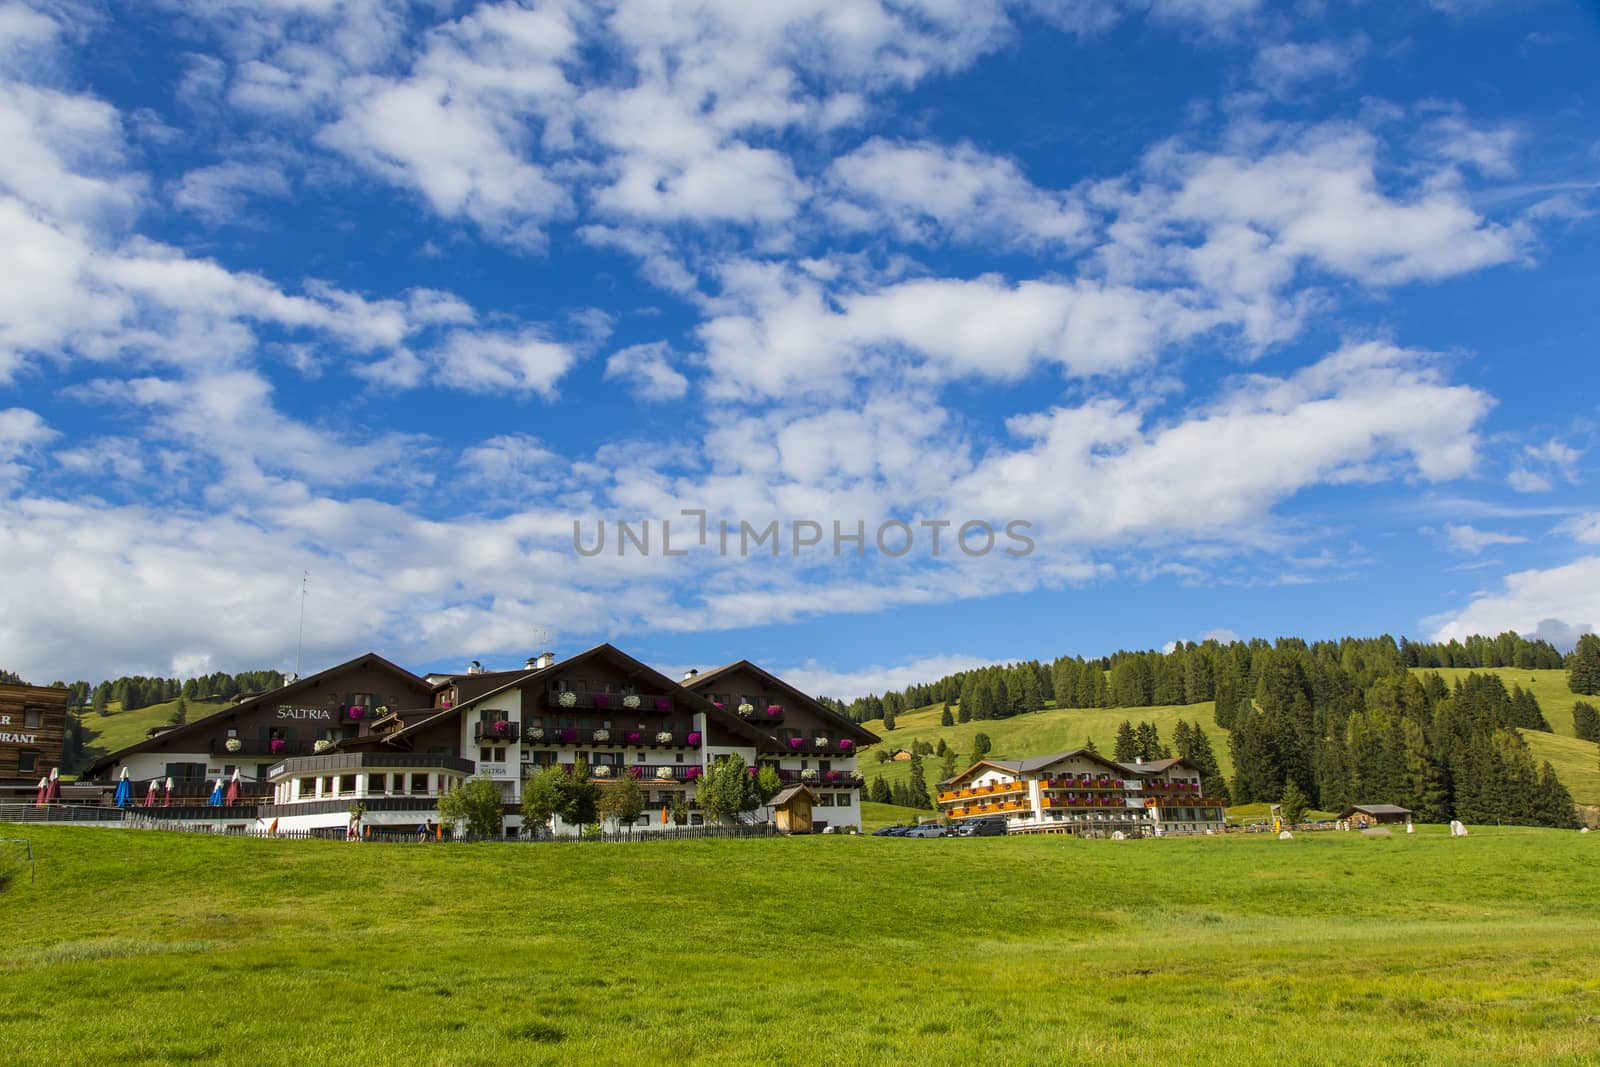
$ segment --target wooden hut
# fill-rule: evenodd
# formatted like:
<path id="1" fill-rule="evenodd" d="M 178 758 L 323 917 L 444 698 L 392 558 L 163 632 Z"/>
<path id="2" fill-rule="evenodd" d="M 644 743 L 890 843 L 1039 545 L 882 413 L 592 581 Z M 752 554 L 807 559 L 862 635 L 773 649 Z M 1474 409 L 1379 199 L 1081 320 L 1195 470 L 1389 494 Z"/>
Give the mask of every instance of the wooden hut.
<path id="1" fill-rule="evenodd" d="M 1405 824 L 1411 821 L 1412 811 L 1403 807 L 1387 804 L 1364 804 L 1350 806 L 1339 816 L 1354 829 L 1363 829 L 1373 826 L 1387 824 Z"/>
<path id="2" fill-rule="evenodd" d="M 792 834 L 810 834 L 813 828 L 812 812 L 818 798 L 816 793 L 803 784 L 786 788 L 775 795 L 769 803 L 774 813 L 774 820 L 780 832 Z"/>

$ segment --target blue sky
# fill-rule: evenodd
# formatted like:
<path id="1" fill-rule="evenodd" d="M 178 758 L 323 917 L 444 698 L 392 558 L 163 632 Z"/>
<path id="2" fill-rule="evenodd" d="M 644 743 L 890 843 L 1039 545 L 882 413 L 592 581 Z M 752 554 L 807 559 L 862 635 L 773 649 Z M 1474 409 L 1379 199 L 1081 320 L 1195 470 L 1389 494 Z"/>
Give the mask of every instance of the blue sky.
<path id="1" fill-rule="evenodd" d="M 35 680 L 294 665 L 302 572 L 310 572 L 303 656 L 308 670 L 370 648 L 417 667 L 513 664 L 546 646 L 567 653 L 608 638 L 669 670 L 750 656 L 817 691 L 847 696 L 994 660 L 1148 647 L 1211 635 L 1539 632 L 1563 644 L 1600 624 L 1600 509 L 1594 497 L 1600 141 L 1594 86 L 1600 19 L 1593 4 L 1460 0 L 1270 4 L 1257 0 L 799 0 L 580 4 L 302 0 L 100 3 L 0 0 L 0 644 L 7 666 Z M 918 540 L 907 554 L 659 555 L 659 523 L 690 508 L 736 523 L 908 523 Z M 1031 522 L 1031 555 L 931 555 L 923 521 Z M 571 532 L 606 520 L 657 523 L 657 553 L 580 557 Z"/>

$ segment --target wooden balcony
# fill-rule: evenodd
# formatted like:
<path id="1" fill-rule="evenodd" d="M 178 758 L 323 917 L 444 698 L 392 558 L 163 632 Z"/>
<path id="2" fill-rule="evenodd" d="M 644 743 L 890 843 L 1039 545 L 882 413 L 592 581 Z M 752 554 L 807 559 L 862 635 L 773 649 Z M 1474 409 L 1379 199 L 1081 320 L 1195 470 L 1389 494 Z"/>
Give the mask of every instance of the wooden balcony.
<path id="1" fill-rule="evenodd" d="M 1042 788 L 1046 790 L 1094 791 L 1123 791 L 1126 787 L 1123 779 L 1096 778 L 1062 778 L 1046 780 L 1042 784 Z"/>
<path id="2" fill-rule="evenodd" d="M 514 743 L 520 738 L 520 723 L 507 720 L 491 722 L 479 721 L 474 724 L 473 735 L 474 741 L 481 744 Z"/>
<path id="3" fill-rule="evenodd" d="M 545 706 L 565 711 L 590 710 L 624 713 L 633 712 L 657 714 L 672 711 L 674 701 L 668 696 L 656 694 L 631 694 L 639 699 L 636 707 L 629 707 L 626 702 L 629 695 L 601 693 L 572 693 L 574 703 L 567 705 L 560 703 L 563 693 L 552 691 L 545 694 Z"/>
<path id="4" fill-rule="evenodd" d="M 992 797 L 1026 793 L 1028 789 L 1028 783 L 1019 781 L 1010 783 L 999 783 L 938 793 L 938 799 L 940 803 L 962 800 L 981 800 Z"/>
<path id="5" fill-rule="evenodd" d="M 576 728 L 532 727 L 523 732 L 523 742 L 529 746 L 623 748 L 639 748 L 698 747 L 699 737 L 692 744 L 690 739 L 697 731 L 665 731 L 654 729 Z"/>

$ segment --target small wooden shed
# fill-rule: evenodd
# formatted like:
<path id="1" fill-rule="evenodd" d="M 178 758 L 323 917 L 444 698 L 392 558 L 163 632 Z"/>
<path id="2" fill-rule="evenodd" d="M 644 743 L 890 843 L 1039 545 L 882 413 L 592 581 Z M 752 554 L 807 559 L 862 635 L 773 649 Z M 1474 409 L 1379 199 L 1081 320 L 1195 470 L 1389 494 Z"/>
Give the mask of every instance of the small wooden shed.
<path id="1" fill-rule="evenodd" d="M 1405 824 L 1411 821 L 1412 811 L 1401 806 L 1386 804 L 1363 804 L 1350 806 L 1341 815 L 1341 819 L 1347 821 L 1352 828 L 1361 829 L 1376 825 L 1391 824 Z"/>
<path id="2" fill-rule="evenodd" d="M 805 785 L 795 785 L 787 788 L 775 795 L 769 803 L 774 813 L 774 820 L 780 832 L 792 834 L 810 834 L 813 828 L 812 811 L 819 797 Z"/>

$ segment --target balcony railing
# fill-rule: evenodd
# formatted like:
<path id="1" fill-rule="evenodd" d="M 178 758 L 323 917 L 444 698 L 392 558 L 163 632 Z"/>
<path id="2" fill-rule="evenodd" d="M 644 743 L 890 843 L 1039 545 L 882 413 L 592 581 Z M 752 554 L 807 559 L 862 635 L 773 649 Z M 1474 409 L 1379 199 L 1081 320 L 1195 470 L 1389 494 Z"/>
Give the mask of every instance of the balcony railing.
<path id="1" fill-rule="evenodd" d="M 1227 806 L 1227 802 L 1220 798 L 1203 797 L 1196 794 L 1187 794 L 1180 796 L 1158 796 L 1145 798 L 1146 807 L 1170 807 L 1221 808 Z"/>
<path id="2" fill-rule="evenodd" d="M 988 785 L 965 788 L 958 790 L 941 792 L 938 796 L 940 803 L 966 799 L 978 799 L 1026 792 L 1028 787 L 1026 782 L 1013 782 L 1011 783 L 995 783 Z"/>
<path id="3" fill-rule="evenodd" d="M 779 769 L 777 773 L 781 782 L 785 784 L 802 784 L 813 787 L 834 788 L 863 788 L 865 784 L 864 777 L 859 773 L 840 770 L 821 771 L 817 770 L 797 770 Z"/>
<path id="4" fill-rule="evenodd" d="M 523 733 L 523 741 L 530 746 L 579 746 L 609 748 L 646 748 L 697 747 L 701 739 L 696 731 L 667 731 L 649 728 L 589 728 L 529 727 Z"/>
<path id="5" fill-rule="evenodd" d="M 752 705 L 749 713 L 742 712 L 737 706 L 723 709 L 737 713 L 741 719 L 753 723 L 779 724 L 784 721 L 785 713 L 782 705 Z"/>
<path id="6" fill-rule="evenodd" d="M 595 710 L 624 712 L 635 711 L 649 713 L 669 712 L 674 708 L 672 698 L 658 694 L 616 694 L 571 692 L 572 704 L 563 704 L 561 698 L 567 694 L 555 691 L 547 692 L 545 702 L 548 707 L 570 710 Z M 637 697 L 637 706 L 630 706 L 628 702 L 630 696 Z"/>
<path id="7" fill-rule="evenodd" d="M 312 755 L 314 742 L 298 740 L 269 740 L 245 738 L 235 738 L 239 743 L 237 751 L 230 750 L 227 745 L 227 739 L 213 739 L 209 745 L 209 754 L 220 757 L 228 756 L 235 757 L 260 756 L 278 758 Z"/>
<path id="8" fill-rule="evenodd" d="M 507 720 L 489 722 L 481 721 L 474 723 L 473 737 L 475 741 L 481 743 L 509 743 L 518 741 L 520 733 L 520 723 Z"/>
<path id="9" fill-rule="evenodd" d="M 1046 780 L 1043 784 L 1043 788 L 1049 790 L 1107 790 L 1122 791 L 1126 788 L 1124 780 L 1120 779 L 1098 778 L 1062 778 Z"/>

